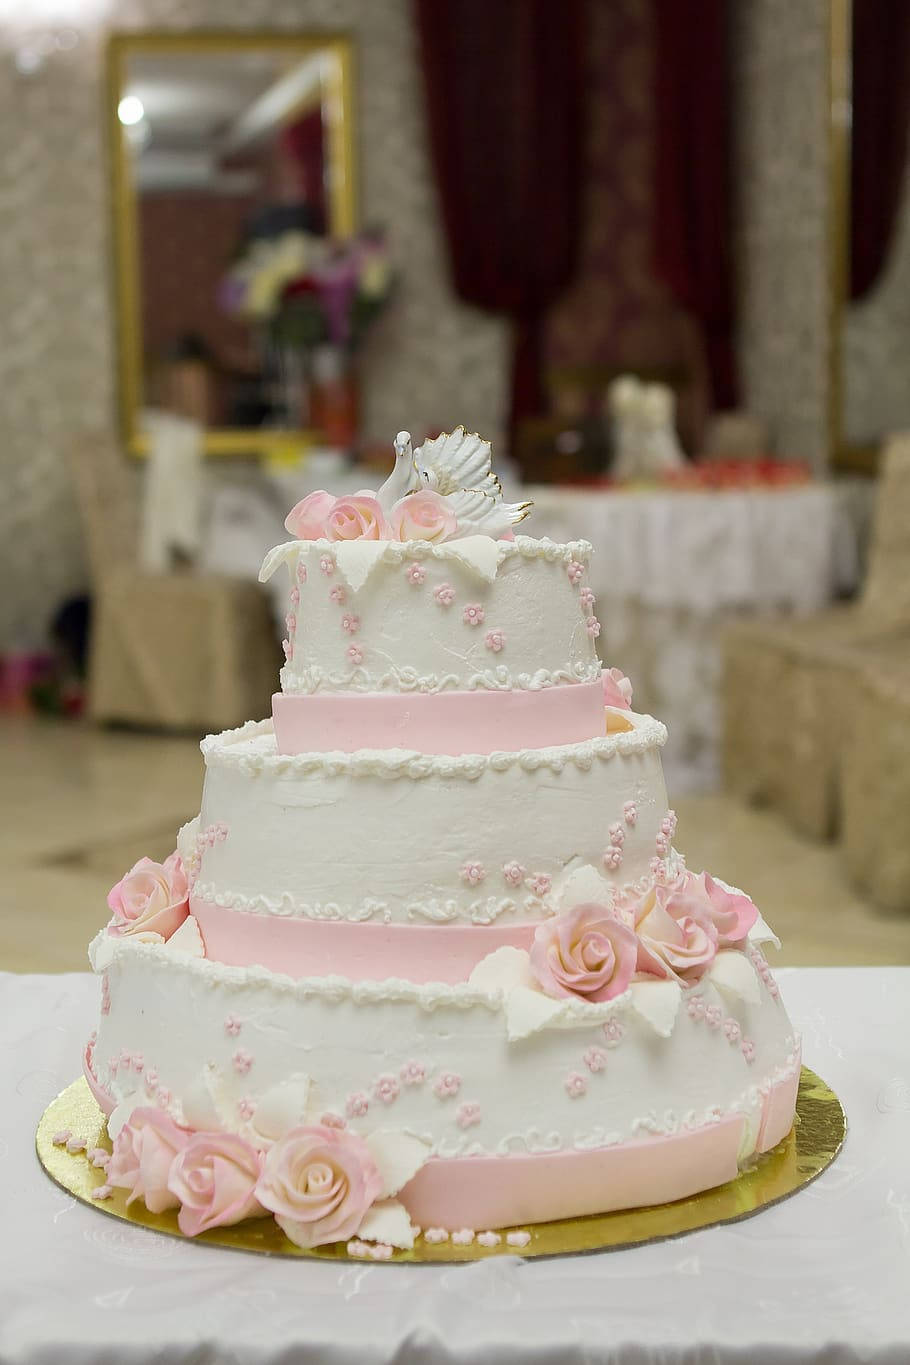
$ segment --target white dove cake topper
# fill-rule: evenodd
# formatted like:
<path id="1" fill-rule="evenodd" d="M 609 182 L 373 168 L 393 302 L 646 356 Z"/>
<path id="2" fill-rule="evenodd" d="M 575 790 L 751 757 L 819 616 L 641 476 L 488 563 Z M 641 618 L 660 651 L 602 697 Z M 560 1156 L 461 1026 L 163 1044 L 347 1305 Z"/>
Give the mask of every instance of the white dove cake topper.
<path id="1" fill-rule="evenodd" d="M 402 430 L 395 439 L 395 467 L 378 492 L 366 490 L 340 498 L 321 490 L 307 495 L 289 514 L 284 525 L 300 539 L 357 540 L 425 540 L 437 543 L 481 534 L 496 539 L 507 536 L 530 513 L 533 503 L 505 503 L 502 487 L 492 468 L 492 444 L 462 427 L 427 440 L 414 452 L 410 434 Z"/>

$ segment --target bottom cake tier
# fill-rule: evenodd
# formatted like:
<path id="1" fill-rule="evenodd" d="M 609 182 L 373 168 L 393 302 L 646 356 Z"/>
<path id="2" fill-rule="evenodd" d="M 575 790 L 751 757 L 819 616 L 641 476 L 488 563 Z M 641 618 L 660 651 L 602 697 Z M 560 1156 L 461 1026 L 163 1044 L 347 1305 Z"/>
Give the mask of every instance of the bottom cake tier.
<path id="1" fill-rule="evenodd" d="M 751 1155 L 774 1147 L 792 1126 L 800 1068 L 800 1047 L 757 943 L 719 952 L 710 972 L 689 989 L 670 981 L 639 981 L 610 1002 L 554 1001 L 529 989 L 508 956 L 498 975 L 489 966 L 464 985 L 314 978 L 297 980 L 257 967 L 230 967 L 162 945 L 100 936 L 92 946 L 93 965 L 103 975 L 101 1026 L 86 1048 L 86 1076 L 99 1103 L 120 1122 L 138 1105 L 158 1108 L 187 1129 L 234 1133 L 261 1153 L 295 1125 L 314 1124 L 372 1141 L 395 1133 L 422 1144 L 427 1156 L 397 1194 L 412 1220 L 424 1228 L 496 1228 L 671 1201 L 728 1181 Z"/>

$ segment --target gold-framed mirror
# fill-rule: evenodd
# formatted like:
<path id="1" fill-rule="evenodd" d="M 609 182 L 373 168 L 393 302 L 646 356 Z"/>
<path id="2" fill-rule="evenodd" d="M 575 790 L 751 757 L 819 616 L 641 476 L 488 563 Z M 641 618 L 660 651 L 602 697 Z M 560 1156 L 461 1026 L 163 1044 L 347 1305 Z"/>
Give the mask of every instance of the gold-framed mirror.
<path id="1" fill-rule="evenodd" d="M 832 462 L 840 470 L 875 474 L 884 439 L 893 432 L 910 430 L 910 389 L 906 377 L 906 357 L 910 347 L 910 172 L 910 8 L 904 0 L 829 0 L 829 206 L 830 212 L 829 425 Z"/>
<path id="2" fill-rule="evenodd" d="M 119 33 L 109 37 L 106 91 L 110 157 L 119 402 L 124 443 L 131 454 L 145 453 L 144 412 L 160 405 L 193 417 L 205 428 L 204 447 L 208 454 L 255 456 L 304 447 L 310 436 L 287 358 L 271 353 L 263 327 L 230 307 L 230 277 L 263 242 L 350 238 L 357 226 L 352 42 L 342 35 L 202 31 Z"/>

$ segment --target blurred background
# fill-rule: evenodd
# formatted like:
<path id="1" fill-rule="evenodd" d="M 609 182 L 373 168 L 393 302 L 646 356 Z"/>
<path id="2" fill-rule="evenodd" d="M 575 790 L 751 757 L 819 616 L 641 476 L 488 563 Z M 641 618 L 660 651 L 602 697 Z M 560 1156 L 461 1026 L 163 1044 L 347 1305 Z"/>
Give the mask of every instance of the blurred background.
<path id="1" fill-rule="evenodd" d="M 667 778 L 688 860 L 748 889 L 784 940 L 784 962 L 910 962 L 910 147 L 910 5 L 896 0 L 420 0 L 249 0 L 241 9 L 218 0 L 0 0 L 0 743 L 0 968 L 81 971 L 110 887 L 139 856 L 163 857 L 200 801 L 199 734 L 267 714 L 280 660 L 282 606 L 255 579 L 295 501 L 317 487 L 340 493 L 383 480 L 400 427 L 419 440 L 460 423 L 491 438 L 507 496 L 534 499 L 530 534 L 592 541 L 603 659 L 632 677 L 636 707 L 668 722 Z"/>

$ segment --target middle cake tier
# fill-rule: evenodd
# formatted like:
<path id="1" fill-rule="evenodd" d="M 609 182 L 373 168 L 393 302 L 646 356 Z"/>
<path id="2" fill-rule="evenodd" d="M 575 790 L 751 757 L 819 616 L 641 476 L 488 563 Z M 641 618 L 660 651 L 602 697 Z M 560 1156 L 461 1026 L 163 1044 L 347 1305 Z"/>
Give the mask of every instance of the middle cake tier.
<path id="1" fill-rule="evenodd" d="M 666 796 L 659 752 L 667 730 L 653 718 L 627 712 L 630 730 L 564 746 L 452 757 L 395 750 L 290 755 L 278 754 L 271 722 L 257 722 L 203 741 L 207 772 L 200 816 L 181 831 L 179 847 L 194 880 L 191 902 L 210 958 L 234 965 L 254 963 L 299 976 L 334 972 L 353 978 L 465 981 L 476 962 L 505 943 L 528 948 L 537 922 L 558 911 L 561 881 L 579 866 L 593 866 L 617 888 L 649 875 L 654 858 L 666 853 Z"/>

